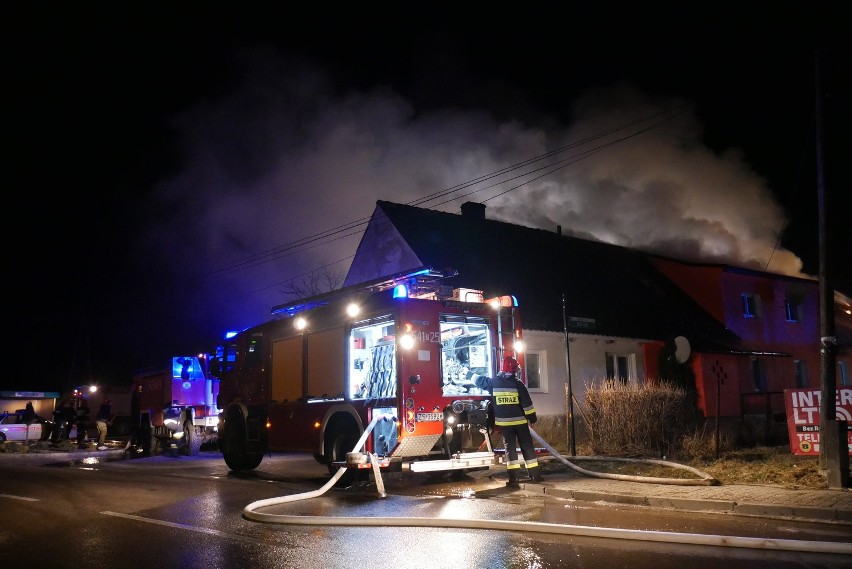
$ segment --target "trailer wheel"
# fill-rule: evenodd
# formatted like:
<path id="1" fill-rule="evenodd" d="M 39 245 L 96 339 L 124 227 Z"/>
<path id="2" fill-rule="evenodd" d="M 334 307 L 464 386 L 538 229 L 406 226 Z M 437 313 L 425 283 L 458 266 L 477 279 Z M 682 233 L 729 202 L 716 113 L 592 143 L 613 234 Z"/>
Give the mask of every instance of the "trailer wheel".
<path id="1" fill-rule="evenodd" d="M 184 439 L 183 453 L 189 456 L 196 456 L 199 454 L 202 441 L 202 437 L 191 421 L 186 421 L 184 424 Z"/>

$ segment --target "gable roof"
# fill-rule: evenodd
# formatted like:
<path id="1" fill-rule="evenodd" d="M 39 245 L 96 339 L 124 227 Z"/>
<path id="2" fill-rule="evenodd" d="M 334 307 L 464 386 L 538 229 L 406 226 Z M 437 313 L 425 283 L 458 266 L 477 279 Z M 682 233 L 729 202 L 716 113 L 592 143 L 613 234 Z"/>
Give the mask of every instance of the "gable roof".
<path id="1" fill-rule="evenodd" d="M 484 218 L 484 205 L 467 203 L 463 206 L 464 216 L 379 200 L 370 223 L 358 248 L 344 286 L 409 269 L 426 267 L 457 275 L 446 279 L 448 286 L 482 289 L 487 297 L 513 293 L 519 300 L 524 328 L 533 330 L 564 331 L 562 301 L 563 292 L 570 331 L 610 336 L 668 341 L 684 335 L 699 349 L 736 348 L 739 339 L 652 265 L 647 254 L 618 246 L 581 239 Z"/>

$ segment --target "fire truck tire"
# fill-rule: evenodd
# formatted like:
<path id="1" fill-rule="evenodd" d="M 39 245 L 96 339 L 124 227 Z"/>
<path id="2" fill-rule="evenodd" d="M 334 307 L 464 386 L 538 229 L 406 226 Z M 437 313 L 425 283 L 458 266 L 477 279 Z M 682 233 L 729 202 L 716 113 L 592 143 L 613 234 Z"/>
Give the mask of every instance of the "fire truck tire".
<path id="1" fill-rule="evenodd" d="M 334 475 L 340 467 L 333 464 L 335 462 L 346 462 L 347 454 L 351 452 L 358 441 L 358 437 L 352 433 L 343 431 L 333 434 L 331 440 L 331 444 L 326 446 L 326 462 L 328 466 L 329 474 Z M 349 468 L 338 481 L 338 484 L 342 486 L 350 486 L 358 480 L 359 469 L 355 468 Z"/>
<path id="2" fill-rule="evenodd" d="M 184 434 L 185 440 L 183 450 L 184 454 L 191 456 L 198 456 L 202 442 L 202 437 L 193 424 L 188 420 L 184 425 Z"/>
<path id="3" fill-rule="evenodd" d="M 226 427 L 219 437 L 220 449 L 227 466 L 232 470 L 236 471 L 253 470 L 262 462 L 263 457 L 262 453 L 248 453 L 248 445 L 245 420 L 241 413 L 229 413 Z"/>

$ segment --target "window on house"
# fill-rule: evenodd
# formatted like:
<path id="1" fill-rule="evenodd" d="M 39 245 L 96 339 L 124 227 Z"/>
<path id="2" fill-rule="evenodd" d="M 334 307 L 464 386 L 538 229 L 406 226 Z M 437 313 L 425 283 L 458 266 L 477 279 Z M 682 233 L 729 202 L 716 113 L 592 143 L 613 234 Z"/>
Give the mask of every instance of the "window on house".
<path id="1" fill-rule="evenodd" d="M 746 318 L 755 318 L 760 317 L 760 299 L 758 295 L 750 293 L 742 293 L 743 316 Z"/>
<path id="2" fill-rule="evenodd" d="M 534 391 L 543 392 L 547 391 L 546 364 L 546 352 L 542 351 L 528 351 L 525 355 L 525 363 L 526 383 L 529 390 Z"/>
<path id="3" fill-rule="evenodd" d="M 793 299 L 787 298 L 785 301 L 785 316 L 787 322 L 799 322 L 801 318 L 801 305 L 798 301 Z"/>
<path id="4" fill-rule="evenodd" d="M 607 379 L 617 380 L 624 384 L 628 383 L 635 374 L 635 355 L 631 354 L 617 354 L 606 352 L 606 375 Z"/>
<path id="5" fill-rule="evenodd" d="M 839 381 L 839 385 L 846 387 L 852 385 L 852 378 L 850 378 L 850 371 L 847 362 L 843 361 L 837 362 Z"/>
<path id="6" fill-rule="evenodd" d="M 807 373 L 806 362 L 799 360 L 794 360 L 795 370 L 795 375 L 796 387 L 803 388 L 808 387 L 808 380 Z"/>
<path id="7" fill-rule="evenodd" d="M 752 362 L 752 374 L 756 392 L 757 391 L 767 391 L 767 382 L 765 369 L 761 361 L 757 357 L 753 357 Z"/>

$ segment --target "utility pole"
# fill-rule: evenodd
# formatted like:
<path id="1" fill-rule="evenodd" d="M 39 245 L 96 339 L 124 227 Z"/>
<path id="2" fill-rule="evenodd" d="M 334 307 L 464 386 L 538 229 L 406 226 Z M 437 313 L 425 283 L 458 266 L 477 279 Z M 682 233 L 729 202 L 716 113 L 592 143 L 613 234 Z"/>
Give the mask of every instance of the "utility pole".
<path id="1" fill-rule="evenodd" d="M 572 381 L 570 355 L 570 342 L 568 334 L 566 303 L 565 294 L 563 291 L 562 296 L 562 307 L 564 334 L 566 347 L 567 387 L 567 407 L 568 413 L 569 445 L 571 456 L 576 456 L 575 423 L 574 418 Z"/>
<path id="2" fill-rule="evenodd" d="M 837 339 L 835 333 L 833 285 L 828 268 L 829 251 L 828 232 L 829 227 L 824 173 L 822 139 L 823 132 L 822 109 L 822 94 L 820 74 L 820 61 L 818 51 L 815 56 L 815 71 L 816 159 L 819 225 L 819 277 L 820 311 L 821 394 L 820 403 L 820 444 L 819 467 L 826 472 L 828 488 L 844 488 L 849 486 L 849 467 L 847 422 L 836 420 L 836 351 Z"/>

